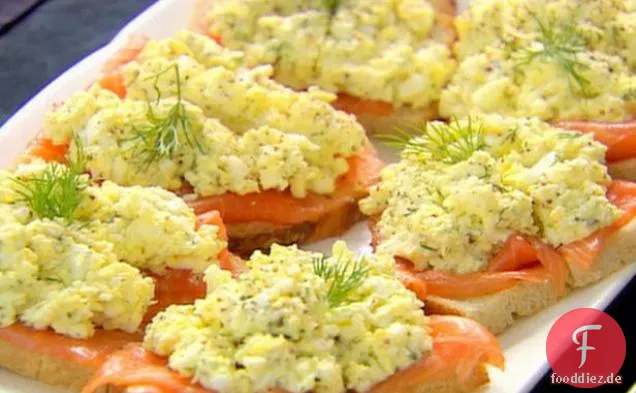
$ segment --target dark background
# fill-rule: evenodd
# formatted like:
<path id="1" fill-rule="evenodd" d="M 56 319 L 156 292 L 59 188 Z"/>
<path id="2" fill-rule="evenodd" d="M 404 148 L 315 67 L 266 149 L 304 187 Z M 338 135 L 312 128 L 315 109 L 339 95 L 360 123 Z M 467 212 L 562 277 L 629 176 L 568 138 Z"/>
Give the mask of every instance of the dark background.
<path id="1" fill-rule="evenodd" d="M 0 101 L 0 125 L 4 122 L 31 97 L 68 68 L 109 41 L 127 22 L 154 2 L 154 0 L 0 0 L 0 90 L 2 97 Z M 594 388 L 592 392 L 626 392 L 636 379 L 636 283 L 633 279 L 629 286 L 606 310 L 621 326 L 627 339 L 627 358 L 620 373 L 626 382 L 621 386 L 603 386 Z M 573 392 L 582 390 L 566 386 L 552 386 L 547 377 L 535 388 L 534 392 Z M 26 11 L 29 5 L 35 5 Z"/>
<path id="2" fill-rule="evenodd" d="M 0 125 L 4 122 L 31 97 L 71 66 L 111 40 L 123 26 L 156 0 L 49 0 L 36 2 L 32 0 L 0 0 L 0 16 L 18 8 L 11 5 L 27 5 L 35 2 L 40 5 L 11 23 L 0 28 Z"/>

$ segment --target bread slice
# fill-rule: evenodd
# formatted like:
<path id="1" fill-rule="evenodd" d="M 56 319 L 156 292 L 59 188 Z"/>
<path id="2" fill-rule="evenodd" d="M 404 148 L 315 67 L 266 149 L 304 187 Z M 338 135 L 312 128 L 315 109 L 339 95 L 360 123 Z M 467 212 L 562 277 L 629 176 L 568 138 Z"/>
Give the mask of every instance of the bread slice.
<path id="1" fill-rule="evenodd" d="M 59 357 L 40 352 L 36 352 L 0 339 L 0 366 L 21 376 L 48 384 L 64 388 L 71 392 L 79 392 L 92 376 L 96 369 L 90 366 L 84 365 Z M 100 389 L 100 393 L 111 393 L 111 388 Z"/>
<path id="2" fill-rule="evenodd" d="M 636 157 L 615 162 L 607 163 L 609 173 L 612 178 L 626 180 L 636 182 Z"/>
<path id="3" fill-rule="evenodd" d="M 425 307 L 428 314 L 447 314 L 458 315 L 473 319 L 487 327 L 495 334 L 499 334 L 512 325 L 520 317 L 531 315 L 556 302 L 557 298 L 549 282 L 541 283 L 520 282 L 516 286 L 494 294 L 468 299 L 452 299 L 435 296 L 428 296 Z M 607 276 L 628 264 L 636 261 L 636 220 L 634 220 L 608 238 L 601 252 L 590 271 L 584 271 L 568 263 L 569 273 L 567 284 L 571 289 L 591 284 Z"/>
<path id="4" fill-rule="evenodd" d="M 254 250 L 269 250 L 270 246 L 275 243 L 283 245 L 302 244 L 342 234 L 354 224 L 364 218 L 359 210 L 357 202 L 359 198 L 353 198 L 339 208 L 326 213 L 317 221 L 309 221 L 291 225 L 282 225 L 264 222 L 254 222 L 238 224 L 226 224 L 229 237 L 229 248 L 231 252 L 245 258 L 249 257 Z"/>
<path id="5" fill-rule="evenodd" d="M 447 314 L 463 316 L 474 320 L 482 324 L 494 334 L 499 334 L 515 323 L 518 318 L 531 315 L 556 302 L 557 298 L 550 282 L 540 283 L 522 282 L 513 287 L 497 293 L 469 299 L 452 299 L 429 295 L 426 299 L 425 308 L 427 314 Z"/>

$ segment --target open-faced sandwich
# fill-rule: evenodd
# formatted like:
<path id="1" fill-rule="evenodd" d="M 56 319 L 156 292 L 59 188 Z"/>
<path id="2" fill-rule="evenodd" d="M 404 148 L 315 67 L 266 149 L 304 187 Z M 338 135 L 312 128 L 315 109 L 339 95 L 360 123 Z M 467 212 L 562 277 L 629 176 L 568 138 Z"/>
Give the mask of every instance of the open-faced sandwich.
<path id="1" fill-rule="evenodd" d="M 271 80 L 272 67 L 266 66 L 250 69 L 240 68 L 243 53 L 222 48 L 208 37 L 184 31 L 167 40 L 142 42 L 121 52 L 109 65 L 108 72 L 100 82 L 73 96 L 46 116 L 43 139 L 31 150 L 31 154 L 50 159 L 67 150 L 74 151 L 77 143 L 70 136 L 76 134 L 85 151 L 87 169 L 93 177 L 110 180 L 121 185 L 157 186 L 180 193 L 198 213 L 215 210 L 220 212 L 228 228 L 230 249 L 243 255 L 277 242 L 282 244 L 301 243 L 339 234 L 362 218 L 356 202 L 365 195 L 382 167 L 362 128 L 353 117 L 330 106 L 331 94 L 314 89 L 304 92 L 295 92 Z"/>
<path id="2" fill-rule="evenodd" d="M 256 251 L 247 263 L 245 272 L 235 278 L 213 265 L 205 273 L 210 290 L 205 298 L 190 305 L 174 306 L 159 314 L 148 327 L 142 345 L 131 345 L 110 357 L 83 392 L 92 393 L 104 385 L 125 392 L 178 393 L 182 392 L 249 393 L 284 392 L 289 393 L 402 392 L 458 392 L 471 390 L 488 382 L 487 364 L 503 368 L 503 358 L 496 338 L 476 322 L 456 316 L 424 316 L 421 301 L 397 279 L 392 256 L 355 256 L 342 241 L 334 245 L 332 257 L 299 250 L 295 247 L 273 246 L 269 256 Z"/>
<path id="3" fill-rule="evenodd" d="M 367 130 L 390 130 L 396 123 L 420 121 L 436 117 L 439 98 L 442 89 L 450 79 L 456 65 L 449 47 L 455 37 L 452 23 L 455 13 L 454 0 L 293 0 L 202 0 L 196 12 L 197 27 L 227 48 L 244 51 L 244 63 L 248 68 L 268 63 L 273 66 L 276 80 L 297 90 L 315 86 L 337 94 L 339 98 L 333 103 L 335 107 L 354 114 Z"/>
<path id="4" fill-rule="evenodd" d="M 440 114 L 447 118 L 478 113 L 494 113 L 510 116 L 534 116 L 553 123 L 561 122 L 560 126 L 594 134 L 596 139 L 608 146 L 607 157 L 610 174 L 616 178 L 636 180 L 636 122 L 634 122 L 636 93 L 636 22 L 636 8 L 630 1 L 616 0 L 594 0 L 580 1 L 558 0 L 480 0 L 472 2 L 468 11 L 457 17 L 456 26 L 459 38 L 454 49 L 459 63 L 457 71 L 441 95 Z"/>
<path id="5" fill-rule="evenodd" d="M 404 284 L 416 291 L 430 313 L 455 314 L 472 318 L 499 334 L 518 317 L 531 314 L 547 306 L 572 288 L 594 282 L 636 259 L 636 223 L 632 219 L 636 213 L 636 184 L 611 179 L 604 164 L 605 147 L 590 135 L 555 128 L 535 118 L 508 118 L 497 115 L 483 115 L 447 123 L 433 122 L 426 124 L 421 135 L 411 138 L 393 138 L 395 143 L 404 147 L 401 161 L 384 169 L 381 180 L 361 202 L 362 211 L 369 216 L 378 252 L 395 255 Z"/>
<path id="6" fill-rule="evenodd" d="M 159 311 L 171 304 L 187 304 L 205 296 L 204 269 L 211 265 L 231 269 L 234 261 L 227 251 L 223 225 L 217 213 L 211 212 L 199 217 L 177 196 L 159 188 L 123 187 L 108 181 L 93 183 L 75 159 L 67 166 L 35 160 L 29 164 L 21 164 L 12 172 L 0 171 L 0 366 L 27 377 L 76 389 L 82 386 L 110 352 L 117 350 L 126 343 L 140 340 L 139 328 Z"/>

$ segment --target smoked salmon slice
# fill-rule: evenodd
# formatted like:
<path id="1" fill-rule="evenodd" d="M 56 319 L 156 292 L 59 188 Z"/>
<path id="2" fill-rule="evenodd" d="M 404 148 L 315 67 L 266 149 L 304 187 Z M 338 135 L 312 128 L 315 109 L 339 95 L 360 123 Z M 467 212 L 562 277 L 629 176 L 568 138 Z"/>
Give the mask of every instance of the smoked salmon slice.
<path id="1" fill-rule="evenodd" d="M 568 270 L 565 258 L 555 249 L 549 245 L 535 238 L 530 238 L 530 242 L 535 250 L 539 261 L 547 271 L 551 280 L 552 286 L 554 291 L 557 296 L 563 296 L 566 292 L 566 283 L 568 275 Z"/>
<path id="2" fill-rule="evenodd" d="M 607 197 L 616 206 L 624 211 L 624 214 L 610 226 L 598 230 L 584 239 L 563 246 L 558 249 L 568 262 L 582 270 L 587 271 L 591 270 L 594 263 L 601 251 L 608 237 L 630 222 L 636 215 L 636 183 L 619 180 L 614 180 L 608 188 Z"/>
<path id="3" fill-rule="evenodd" d="M 207 288 L 202 274 L 195 274 L 189 270 L 169 270 L 160 275 L 145 272 L 145 275 L 154 279 L 155 283 L 155 302 L 148 309 L 144 318 L 145 323 L 150 322 L 155 315 L 171 305 L 193 304 L 195 300 L 204 298 L 207 292 Z"/>
<path id="4" fill-rule="evenodd" d="M 514 286 L 520 281 L 539 282 L 544 282 L 550 279 L 548 271 L 540 266 L 523 269 L 517 268 L 535 265 L 538 260 L 536 251 L 529 242 L 522 237 L 514 234 L 505 244 L 503 249 L 493 260 L 494 267 L 489 266 L 486 271 L 462 275 L 453 274 L 434 270 L 417 271 L 412 262 L 400 257 L 395 257 L 398 277 L 403 285 L 415 293 L 419 299 L 425 301 L 428 295 L 434 295 L 456 299 L 467 299 L 496 293 Z M 369 226 L 372 237 L 372 247 L 376 247 L 380 239 L 375 222 L 370 219 Z"/>
<path id="5" fill-rule="evenodd" d="M 100 79 L 98 83 L 103 88 L 109 90 L 117 95 L 121 99 L 125 99 L 127 92 L 123 77 L 119 71 L 113 71 L 106 74 Z"/>
<path id="6" fill-rule="evenodd" d="M 94 336 L 89 339 L 77 339 L 58 334 L 51 330 L 37 330 L 26 326 L 20 323 L 15 323 L 7 327 L 0 329 L 0 339 L 29 351 L 38 352 L 61 358 L 83 365 L 97 367 L 112 353 L 123 347 L 126 343 L 138 341 L 144 337 L 141 333 L 128 333 L 118 330 L 109 331 L 97 329 Z"/>
<path id="7" fill-rule="evenodd" d="M 336 100 L 332 102 L 332 106 L 337 109 L 348 113 L 352 113 L 358 115 L 366 115 L 391 116 L 393 112 L 393 105 L 387 102 L 375 100 L 365 99 L 348 95 L 344 93 L 339 93 Z"/>
<path id="8" fill-rule="evenodd" d="M 520 269 L 536 262 L 537 260 L 537 254 L 535 248 L 522 236 L 514 234 L 510 236 L 507 240 L 502 250 L 496 255 L 488 266 L 486 271 L 492 272 L 511 271 Z"/>
<path id="9" fill-rule="evenodd" d="M 122 66 L 135 60 L 136 58 L 148 42 L 148 37 L 141 35 L 131 35 L 124 46 L 116 52 L 114 56 L 107 61 L 102 70 L 106 73 L 114 71 L 118 69 Z"/>
<path id="10" fill-rule="evenodd" d="M 93 378 L 83 389 L 81 393 L 92 393 L 98 390 L 101 386 L 112 385 L 120 388 L 135 387 L 153 388 L 155 390 L 142 390 L 142 392 L 156 391 L 163 393 L 206 393 L 205 389 L 197 385 L 191 384 L 188 378 L 182 376 L 175 372 L 171 371 L 167 368 L 165 359 L 145 350 L 138 344 L 129 344 L 124 348 L 110 356 Z"/>
<path id="11" fill-rule="evenodd" d="M 149 309 L 143 321 L 149 322 L 156 314 L 170 305 L 187 304 L 191 304 L 198 299 L 204 298 L 207 292 L 207 288 L 203 278 L 203 274 L 196 274 L 189 270 L 181 269 L 168 269 L 160 275 L 154 274 L 150 272 L 145 272 L 145 275 L 152 277 L 155 281 L 155 302 Z M 196 225 L 198 229 L 201 225 L 216 225 L 219 229 L 219 237 L 226 241 L 228 240 L 227 231 L 219 212 L 215 211 L 210 211 L 197 216 Z M 239 258 L 230 253 L 226 247 L 217 255 L 220 267 L 233 273 L 238 274 L 243 271 L 244 262 Z"/>
<path id="12" fill-rule="evenodd" d="M 417 391 L 418 386 L 444 379 L 456 378 L 462 387 L 467 390 L 472 390 L 487 382 L 481 371 L 485 364 L 489 364 L 503 370 L 505 364 L 503 355 L 499 344 L 494 335 L 478 323 L 466 318 L 454 316 L 433 315 L 429 317 L 429 329 L 433 342 L 433 351 L 429 356 L 388 378 L 371 389 L 368 393 L 381 393 L 412 392 Z"/>
<path id="13" fill-rule="evenodd" d="M 228 240 L 228 237 L 226 228 L 219 212 L 217 211 L 207 211 L 207 212 L 197 215 L 196 221 L 196 225 L 197 229 L 203 225 L 214 225 L 219 227 L 219 238 L 220 238 L 226 241 Z"/>
<path id="14" fill-rule="evenodd" d="M 125 98 L 127 91 L 121 71 L 122 66 L 135 60 L 148 42 L 148 38 L 140 35 L 131 35 L 128 39 L 127 43 L 120 49 L 114 55 L 103 67 L 103 76 L 98 82 L 101 87 L 109 90 L 116 94 L 121 99 Z"/>
<path id="15" fill-rule="evenodd" d="M 407 368 L 398 372 L 372 388 L 368 393 L 414 392 L 418 386 L 454 377 L 465 389 L 472 389 L 487 382 L 483 373 L 484 364 L 490 364 L 499 368 L 504 368 L 504 358 L 497 339 L 486 329 L 476 322 L 461 317 L 449 316 L 430 316 L 429 321 L 429 329 L 433 342 L 433 350 L 431 354 Z M 121 388 L 143 387 L 148 389 L 136 389 L 135 392 L 152 393 L 213 393 L 167 367 L 166 359 L 146 351 L 138 344 L 129 344 L 123 349 L 111 355 L 81 393 L 93 393 L 103 386 L 112 385 Z M 285 393 L 285 390 L 275 389 L 269 393 Z"/>
<path id="16" fill-rule="evenodd" d="M 556 126 L 562 128 L 587 133 L 593 133 L 595 139 L 608 147 L 606 155 L 607 161 L 612 162 L 636 157 L 636 121 L 632 121 L 620 123 L 611 123 L 588 121 L 568 121 L 557 123 Z"/>
<path id="17" fill-rule="evenodd" d="M 34 140 L 33 145 L 29 148 L 28 153 L 29 155 L 41 158 L 45 161 L 52 161 L 62 163 L 67 163 L 67 158 L 66 156 L 69 146 L 68 144 L 63 144 L 57 145 L 53 143 L 50 139 L 46 138 L 39 138 Z"/>
<path id="18" fill-rule="evenodd" d="M 400 279 L 405 286 L 410 289 L 416 285 L 424 289 L 415 291 L 421 300 L 425 300 L 427 295 L 432 295 L 455 299 L 466 299 L 496 293 L 515 286 L 519 281 L 544 282 L 551 278 L 548 271 L 540 266 L 513 271 L 481 272 L 460 275 L 446 272 L 432 270 L 416 271 L 411 263 L 398 257 L 397 263 Z"/>
<path id="19" fill-rule="evenodd" d="M 403 285 L 408 289 L 415 293 L 418 298 L 422 300 L 427 298 L 428 293 L 427 284 L 424 280 L 420 279 L 416 276 L 412 270 L 413 269 L 408 262 L 403 263 L 397 262 L 396 265 L 396 273 L 398 278 Z"/>
<path id="20" fill-rule="evenodd" d="M 460 275 L 447 272 L 432 270 L 417 271 L 411 262 L 401 257 L 396 257 L 396 264 L 399 278 L 405 286 L 415 292 L 421 300 L 425 300 L 427 295 L 433 295 L 455 299 L 466 299 L 496 293 L 512 287 L 521 281 L 540 283 L 550 280 L 557 296 L 565 293 L 568 272 L 564 257 L 553 248 L 537 239 L 527 239 L 518 235 L 512 235 L 506 242 L 503 249 L 494 257 L 491 263 L 484 271 Z M 542 266 L 536 266 L 538 261 Z"/>

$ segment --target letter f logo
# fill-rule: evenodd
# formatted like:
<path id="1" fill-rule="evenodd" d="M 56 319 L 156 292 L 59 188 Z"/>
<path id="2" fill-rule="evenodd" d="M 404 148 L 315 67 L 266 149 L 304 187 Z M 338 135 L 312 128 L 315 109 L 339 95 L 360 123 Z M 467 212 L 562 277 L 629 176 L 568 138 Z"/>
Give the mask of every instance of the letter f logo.
<path id="1" fill-rule="evenodd" d="M 580 345 L 577 349 L 577 351 L 581 351 L 581 362 L 578 368 L 580 368 L 585 364 L 586 360 L 586 354 L 588 350 L 595 350 L 595 348 L 587 345 L 587 338 L 588 330 L 601 330 L 602 325 L 585 325 L 580 327 L 573 332 L 572 339 L 575 344 Z M 582 343 L 578 342 L 577 335 L 582 332 Z"/>

